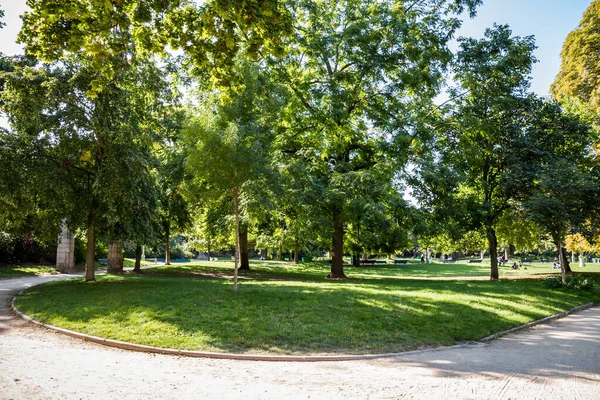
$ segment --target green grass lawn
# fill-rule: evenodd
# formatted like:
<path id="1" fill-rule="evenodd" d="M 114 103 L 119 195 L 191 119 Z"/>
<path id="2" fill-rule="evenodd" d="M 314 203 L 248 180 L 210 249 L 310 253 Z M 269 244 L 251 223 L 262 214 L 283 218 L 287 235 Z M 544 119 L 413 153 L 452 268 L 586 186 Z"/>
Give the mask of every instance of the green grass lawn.
<path id="1" fill-rule="evenodd" d="M 577 305 L 600 299 L 599 291 L 553 290 L 544 288 L 540 278 L 552 273 L 551 265 L 512 272 L 503 270 L 504 281 L 490 282 L 486 278 L 489 273 L 483 265 L 472 264 L 390 265 L 346 268 L 349 281 L 330 281 L 325 279 L 329 266 L 322 263 L 293 264 L 274 262 L 253 262 L 251 271 L 240 271 L 239 293 L 232 292 L 232 262 L 212 262 L 179 264 L 147 270 L 141 276 L 132 274 L 99 276 L 97 281 L 88 283 L 78 280 L 54 282 L 32 288 L 17 299 L 17 308 L 42 322 L 102 337 L 169 348 L 246 353 L 294 354 L 354 354 L 392 352 L 429 346 L 447 345 L 466 340 L 477 340 L 490 334 L 569 309 Z M 600 274 L 590 273 L 599 282 Z M 510 279 L 511 273 L 521 279 Z"/>
<path id="2" fill-rule="evenodd" d="M 0 279 L 29 276 L 33 276 L 49 274 L 58 274 L 54 266 L 47 266 L 25 265 L 20 266 L 12 265 L 0 265 Z"/>

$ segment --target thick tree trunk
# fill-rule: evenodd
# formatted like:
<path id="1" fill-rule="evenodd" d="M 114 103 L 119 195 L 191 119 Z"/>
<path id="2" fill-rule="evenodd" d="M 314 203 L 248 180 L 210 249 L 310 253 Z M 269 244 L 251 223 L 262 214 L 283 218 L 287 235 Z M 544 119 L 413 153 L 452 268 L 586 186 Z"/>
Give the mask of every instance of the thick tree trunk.
<path id="1" fill-rule="evenodd" d="M 486 226 L 486 235 L 488 242 L 490 253 L 490 263 L 491 269 L 490 280 L 498 280 L 499 276 L 497 250 L 497 238 L 494 229 L 490 226 Z"/>
<path id="2" fill-rule="evenodd" d="M 294 264 L 298 264 L 299 262 L 299 243 L 298 239 L 295 239 L 294 242 Z"/>
<path id="3" fill-rule="evenodd" d="M 344 228 L 342 218 L 342 211 L 340 208 L 336 207 L 333 212 L 333 225 L 332 248 L 332 256 L 331 271 L 328 277 L 341 279 L 346 277 L 343 270 L 343 250 Z"/>
<path id="4" fill-rule="evenodd" d="M 250 270 L 249 264 L 248 245 L 248 227 L 247 223 L 242 223 L 240 227 L 239 237 L 240 255 L 240 263 L 239 270 Z"/>
<path id="5" fill-rule="evenodd" d="M 356 254 L 354 257 L 354 261 L 353 265 L 356 267 L 360 267 L 360 254 Z"/>
<path id="6" fill-rule="evenodd" d="M 235 217 L 235 229 L 236 239 L 234 261 L 234 282 L 233 291 L 237 293 L 238 287 L 238 268 L 240 256 L 240 245 L 239 212 L 239 193 L 237 187 L 233 189 L 233 194 Z"/>
<path id="7" fill-rule="evenodd" d="M 168 223 L 166 227 L 166 232 L 165 230 L 166 238 L 165 258 L 165 265 L 171 265 L 171 259 L 170 240 L 170 223 Z"/>
<path id="8" fill-rule="evenodd" d="M 107 273 L 123 273 L 123 260 L 124 262 L 123 253 L 123 241 L 117 241 L 109 243 L 109 248 L 107 264 Z"/>
<path id="9" fill-rule="evenodd" d="M 135 265 L 133 271 L 133 272 L 138 273 L 142 272 L 141 271 L 141 265 L 142 251 L 142 247 L 139 243 L 136 247 L 135 257 L 136 255 L 135 261 Z"/>
<path id="10" fill-rule="evenodd" d="M 94 266 L 95 258 L 95 236 L 93 220 L 93 216 L 90 216 L 87 229 L 87 239 L 86 260 L 86 264 L 85 281 L 95 281 L 95 264 Z"/>
<path id="11" fill-rule="evenodd" d="M 505 247 L 504 252 L 504 254 L 505 260 L 509 260 L 510 256 L 510 254 L 509 247 Z"/>
<path id="12" fill-rule="evenodd" d="M 211 249 L 210 242 L 208 243 L 207 254 L 207 261 L 210 261 L 211 259 Z"/>

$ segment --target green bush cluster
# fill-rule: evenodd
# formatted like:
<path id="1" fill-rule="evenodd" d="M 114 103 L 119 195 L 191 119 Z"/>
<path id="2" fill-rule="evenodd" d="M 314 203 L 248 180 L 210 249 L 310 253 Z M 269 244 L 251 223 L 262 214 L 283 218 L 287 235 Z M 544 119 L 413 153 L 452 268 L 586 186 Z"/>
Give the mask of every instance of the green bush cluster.
<path id="1" fill-rule="evenodd" d="M 555 277 L 548 278 L 544 283 L 544 287 L 552 289 L 556 289 L 564 287 L 568 289 L 574 289 L 588 291 L 593 291 L 594 287 L 593 281 L 587 278 L 574 276 L 569 276 L 566 280 L 566 284 L 563 286 L 561 278 Z"/>

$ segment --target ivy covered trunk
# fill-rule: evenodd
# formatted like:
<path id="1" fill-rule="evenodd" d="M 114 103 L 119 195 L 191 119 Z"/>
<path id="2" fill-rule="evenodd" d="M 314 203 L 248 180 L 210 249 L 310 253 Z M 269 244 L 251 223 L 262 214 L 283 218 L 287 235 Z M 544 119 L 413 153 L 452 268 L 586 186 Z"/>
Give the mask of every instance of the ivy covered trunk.
<path id="1" fill-rule="evenodd" d="M 139 244 L 137 244 L 135 254 L 135 265 L 133 271 L 137 273 L 141 272 L 141 266 L 142 250 L 142 246 Z"/>
<path id="2" fill-rule="evenodd" d="M 331 278 L 346 278 L 343 269 L 343 250 L 344 228 L 342 218 L 342 209 L 336 206 L 333 211 L 333 226 L 332 249 L 332 256 L 331 271 L 328 277 Z"/>
<path id="3" fill-rule="evenodd" d="M 88 215 L 87 234 L 86 262 L 85 281 L 94 281 L 95 279 L 95 227 L 94 225 L 96 217 L 96 210 L 99 206 L 97 200 L 92 200 L 91 209 Z"/>
<path id="4" fill-rule="evenodd" d="M 93 220 L 94 219 L 90 218 L 87 229 L 87 237 L 86 260 L 85 281 L 95 281 L 94 261 L 95 263 L 95 236 Z"/>
<path id="5" fill-rule="evenodd" d="M 490 253 L 490 265 L 491 267 L 490 280 L 498 280 L 499 278 L 498 262 L 497 257 L 497 238 L 494 229 L 490 226 L 486 226 L 486 236 L 488 241 Z"/>
<path id="6" fill-rule="evenodd" d="M 242 223 L 240 226 L 239 238 L 240 254 L 240 263 L 239 270 L 250 270 L 249 262 L 248 249 L 248 227 L 247 223 Z"/>
<path id="7" fill-rule="evenodd" d="M 165 228 L 166 241 L 165 254 L 165 265 L 171 265 L 171 260 L 170 262 L 171 257 L 170 244 L 170 223 L 167 223 L 166 227 Z"/>
<path id="8" fill-rule="evenodd" d="M 297 264 L 299 263 L 299 243 L 297 237 L 294 241 L 294 263 Z"/>
<path id="9" fill-rule="evenodd" d="M 233 291 L 237 293 L 238 287 L 238 271 L 240 255 L 240 238 L 239 215 L 239 192 L 237 187 L 233 187 L 234 214 L 235 212 L 235 233 L 236 241 L 235 245 L 234 264 L 234 280 Z"/>

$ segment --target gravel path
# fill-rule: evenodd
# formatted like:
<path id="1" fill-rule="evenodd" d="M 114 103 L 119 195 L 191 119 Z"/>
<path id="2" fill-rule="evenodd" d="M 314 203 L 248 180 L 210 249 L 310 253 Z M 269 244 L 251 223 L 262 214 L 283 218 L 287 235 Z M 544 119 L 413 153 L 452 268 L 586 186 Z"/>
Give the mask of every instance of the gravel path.
<path id="1" fill-rule="evenodd" d="M 600 399 L 600 307 L 595 307 L 532 329 L 509 335 L 488 344 L 423 352 L 376 360 L 332 362 L 258 362 L 188 358 L 132 352 L 84 342 L 35 326 L 15 317 L 9 309 L 10 299 L 23 288 L 40 282 L 65 276 L 0 280 L 0 399 L 309 399 L 517 399 Z"/>

